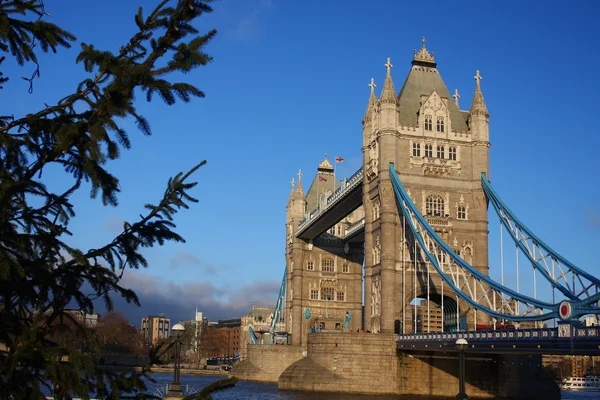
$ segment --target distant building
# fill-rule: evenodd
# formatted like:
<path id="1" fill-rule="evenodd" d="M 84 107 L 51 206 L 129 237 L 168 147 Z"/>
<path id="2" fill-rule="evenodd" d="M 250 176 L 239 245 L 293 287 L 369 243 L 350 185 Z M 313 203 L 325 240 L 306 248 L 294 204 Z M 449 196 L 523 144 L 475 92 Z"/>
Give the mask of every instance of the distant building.
<path id="1" fill-rule="evenodd" d="M 170 319 L 163 316 L 164 315 L 156 316 L 151 315 L 146 318 L 142 318 L 141 327 L 141 331 L 143 335 L 145 342 L 155 344 L 162 339 L 166 339 L 170 337 Z"/>
<path id="2" fill-rule="evenodd" d="M 245 359 L 247 351 L 247 345 L 251 343 L 251 339 L 249 331 L 250 327 L 252 328 L 259 342 L 270 342 L 270 338 L 265 335 L 269 332 L 271 323 L 274 313 L 274 307 L 262 306 L 257 306 L 253 304 L 250 312 L 242 317 L 241 320 L 240 354 L 242 359 Z"/>
<path id="3" fill-rule="evenodd" d="M 203 337 L 203 345 L 207 358 L 234 358 L 240 351 L 241 335 L 241 319 L 230 319 L 226 320 L 220 320 L 216 323 L 210 323 L 205 335 Z"/>
<path id="4" fill-rule="evenodd" d="M 82 322 L 87 326 L 93 326 L 97 325 L 98 320 L 99 316 L 97 313 L 86 313 L 85 311 L 78 309 L 65 309 L 65 311 L 71 315 L 76 319 L 81 322 Z"/>
<path id="5" fill-rule="evenodd" d="M 414 314 L 414 308 L 417 307 L 417 317 L 416 322 L 417 333 L 439 332 L 443 332 L 443 324 L 442 309 L 437 304 L 432 301 L 429 301 L 429 308 L 427 300 L 423 300 L 417 305 L 411 305 L 413 316 Z"/>

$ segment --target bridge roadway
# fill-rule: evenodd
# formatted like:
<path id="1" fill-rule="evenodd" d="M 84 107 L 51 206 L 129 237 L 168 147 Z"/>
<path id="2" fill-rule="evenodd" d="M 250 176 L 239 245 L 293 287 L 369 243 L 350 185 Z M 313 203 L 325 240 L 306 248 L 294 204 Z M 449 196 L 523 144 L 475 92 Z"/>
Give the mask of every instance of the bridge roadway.
<path id="1" fill-rule="evenodd" d="M 559 332 L 559 328 L 548 328 L 519 330 L 487 331 L 477 331 L 446 333 L 431 333 L 398 335 L 397 350 L 406 352 L 456 352 L 455 343 L 460 337 L 468 341 L 468 353 L 503 354 L 583 355 L 600 356 L 600 327 L 582 327 L 570 326 L 570 330 L 563 330 Z"/>
<path id="2" fill-rule="evenodd" d="M 362 205 L 363 201 L 363 172 L 361 168 L 350 177 L 341 181 L 341 186 L 330 196 L 326 199 L 324 204 L 316 209 L 309 212 L 304 220 L 300 222 L 296 237 L 306 240 L 314 239 L 347 216 Z M 343 239 L 350 241 L 359 241 L 361 233 L 364 233 L 364 220 L 360 226 L 360 220 L 357 226 L 360 229 L 355 229 Z"/>

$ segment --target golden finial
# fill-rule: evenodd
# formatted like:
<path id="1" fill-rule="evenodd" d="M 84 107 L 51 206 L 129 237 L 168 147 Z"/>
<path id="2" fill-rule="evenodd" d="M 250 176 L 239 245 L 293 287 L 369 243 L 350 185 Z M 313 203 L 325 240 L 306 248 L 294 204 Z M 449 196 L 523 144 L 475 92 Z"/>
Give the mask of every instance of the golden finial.
<path id="1" fill-rule="evenodd" d="M 426 48 L 426 40 L 424 36 L 422 38 L 422 47 L 419 51 L 415 50 L 414 51 L 414 60 L 417 61 L 429 63 L 435 64 L 434 56 L 434 52 L 429 53 Z"/>
<path id="2" fill-rule="evenodd" d="M 326 155 L 324 160 L 319 164 L 319 169 L 324 169 L 331 170 L 333 169 L 332 165 L 327 159 L 327 155 Z"/>

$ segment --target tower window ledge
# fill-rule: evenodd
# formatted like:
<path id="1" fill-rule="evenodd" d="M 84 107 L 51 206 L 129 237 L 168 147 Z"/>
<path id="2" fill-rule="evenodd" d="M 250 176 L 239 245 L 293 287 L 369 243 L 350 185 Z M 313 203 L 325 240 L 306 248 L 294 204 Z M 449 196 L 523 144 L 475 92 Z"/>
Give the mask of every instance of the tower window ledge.
<path id="1" fill-rule="evenodd" d="M 452 220 L 450 216 L 448 215 L 444 215 L 446 216 L 425 216 L 425 218 L 428 224 L 434 226 L 451 226 L 451 222 Z"/>
<path id="2" fill-rule="evenodd" d="M 324 277 L 334 277 L 336 276 L 336 272 L 329 272 L 321 271 L 321 274 L 320 275 Z"/>

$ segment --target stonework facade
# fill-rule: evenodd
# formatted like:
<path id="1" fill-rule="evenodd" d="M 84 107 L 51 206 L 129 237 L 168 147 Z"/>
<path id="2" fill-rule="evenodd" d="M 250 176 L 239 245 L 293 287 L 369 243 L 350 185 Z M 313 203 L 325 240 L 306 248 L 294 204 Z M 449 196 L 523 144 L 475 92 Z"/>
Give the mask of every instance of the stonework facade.
<path id="1" fill-rule="evenodd" d="M 317 173 L 306 195 L 303 188 L 302 173 L 299 171 L 297 187 L 292 181 L 292 191 L 287 205 L 286 238 L 286 260 L 288 276 L 286 299 L 286 324 L 294 345 L 306 345 L 307 332 L 318 331 L 335 330 L 339 331 L 360 329 L 362 322 L 362 267 L 364 255 L 362 243 L 351 245 L 343 241 L 346 229 L 365 216 L 361 209 L 354 211 L 314 240 L 307 242 L 295 237 L 299 224 L 306 216 L 307 212 L 324 205 L 326 200 L 339 186 L 334 174 L 334 170 L 326 156 L 317 169 Z"/>
<path id="2" fill-rule="evenodd" d="M 437 69 L 433 53 L 429 53 L 423 41 L 423 47 L 415 53 L 409 73 L 400 91 L 396 92 L 392 78 L 392 64 L 388 58 L 386 76 L 379 98 L 375 93 L 375 82 L 371 80 L 371 91 L 363 121 L 363 192 L 362 205 L 313 240 L 298 239 L 295 235 L 302 220 L 323 205 L 323 201 L 339 187 L 331 164 L 326 158 L 319 166 L 309 191 L 305 195 L 300 172 L 297 187 L 294 181 L 287 207 L 286 231 L 287 291 L 286 295 L 287 329 L 296 345 L 305 345 L 307 331 L 363 329 L 376 333 L 410 333 L 414 331 L 411 303 L 416 299 L 426 299 L 444 309 L 440 330 L 471 329 L 476 324 L 489 324 L 489 317 L 474 312 L 445 286 L 430 265 L 423 261 L 420 252 L 403 232 L 404 222 L 398 211 L 389 171 L 391 162 L 409 194 L 428 222 L 453 250 L 484 274 L 488 274 L 488 235 L 487 204 L 481 184 L 481 173 L 489 177 L 489 116 L 480 87 L 481 76 L 477 70 L 474 96 L 469 110 L 460 110 L 458 91 L 451 96 Z M 344 240 L 345 231 L 358 222 L 364 225 L 364 239 L 358 243 Z M 348 314 L 351 322 L 344 324 Z"/>
<path id="3" fill-rule="evenodd" d="M 398 95 L 393 84 L 390 59 L 386 64 L 387 73 L 379 99 L 375 94 L 373 79 L 371 85 L 371 92 L 363 122 L 363 167 L 365 171 L 363 201 L 365 212 L 365 328 L 373 332 L 394 333 L 411 333 L 414 329 L 410 323 L 411 303 L 416 298 L 428 298 L 440 306 L 444 303 L 444 330 L 473 327 L 475 314 L 443 285 L 431 266 L 421 261 L 419 251 L 403 235 L 404 222 L 398 212 L 388 166 L 393 162 L 396 171 L 415 204 L 442 239 L 467 261 L 483 273 L 488 274 L 488 238 L 487 205 L 480 181 L 482 172 L 489 176 L 489 115 L 481 92 L 479 71 L 477 71 L 475 92 L 470 111 L 459 110 L 457 91 L 453 100 L 437 69 L 433 54 L 428 52 L 424 42 L 421 50 L 416 52 L 407 78 Z M 487 317 L 479 315 L 478 323 L 485 321 Z"/>

